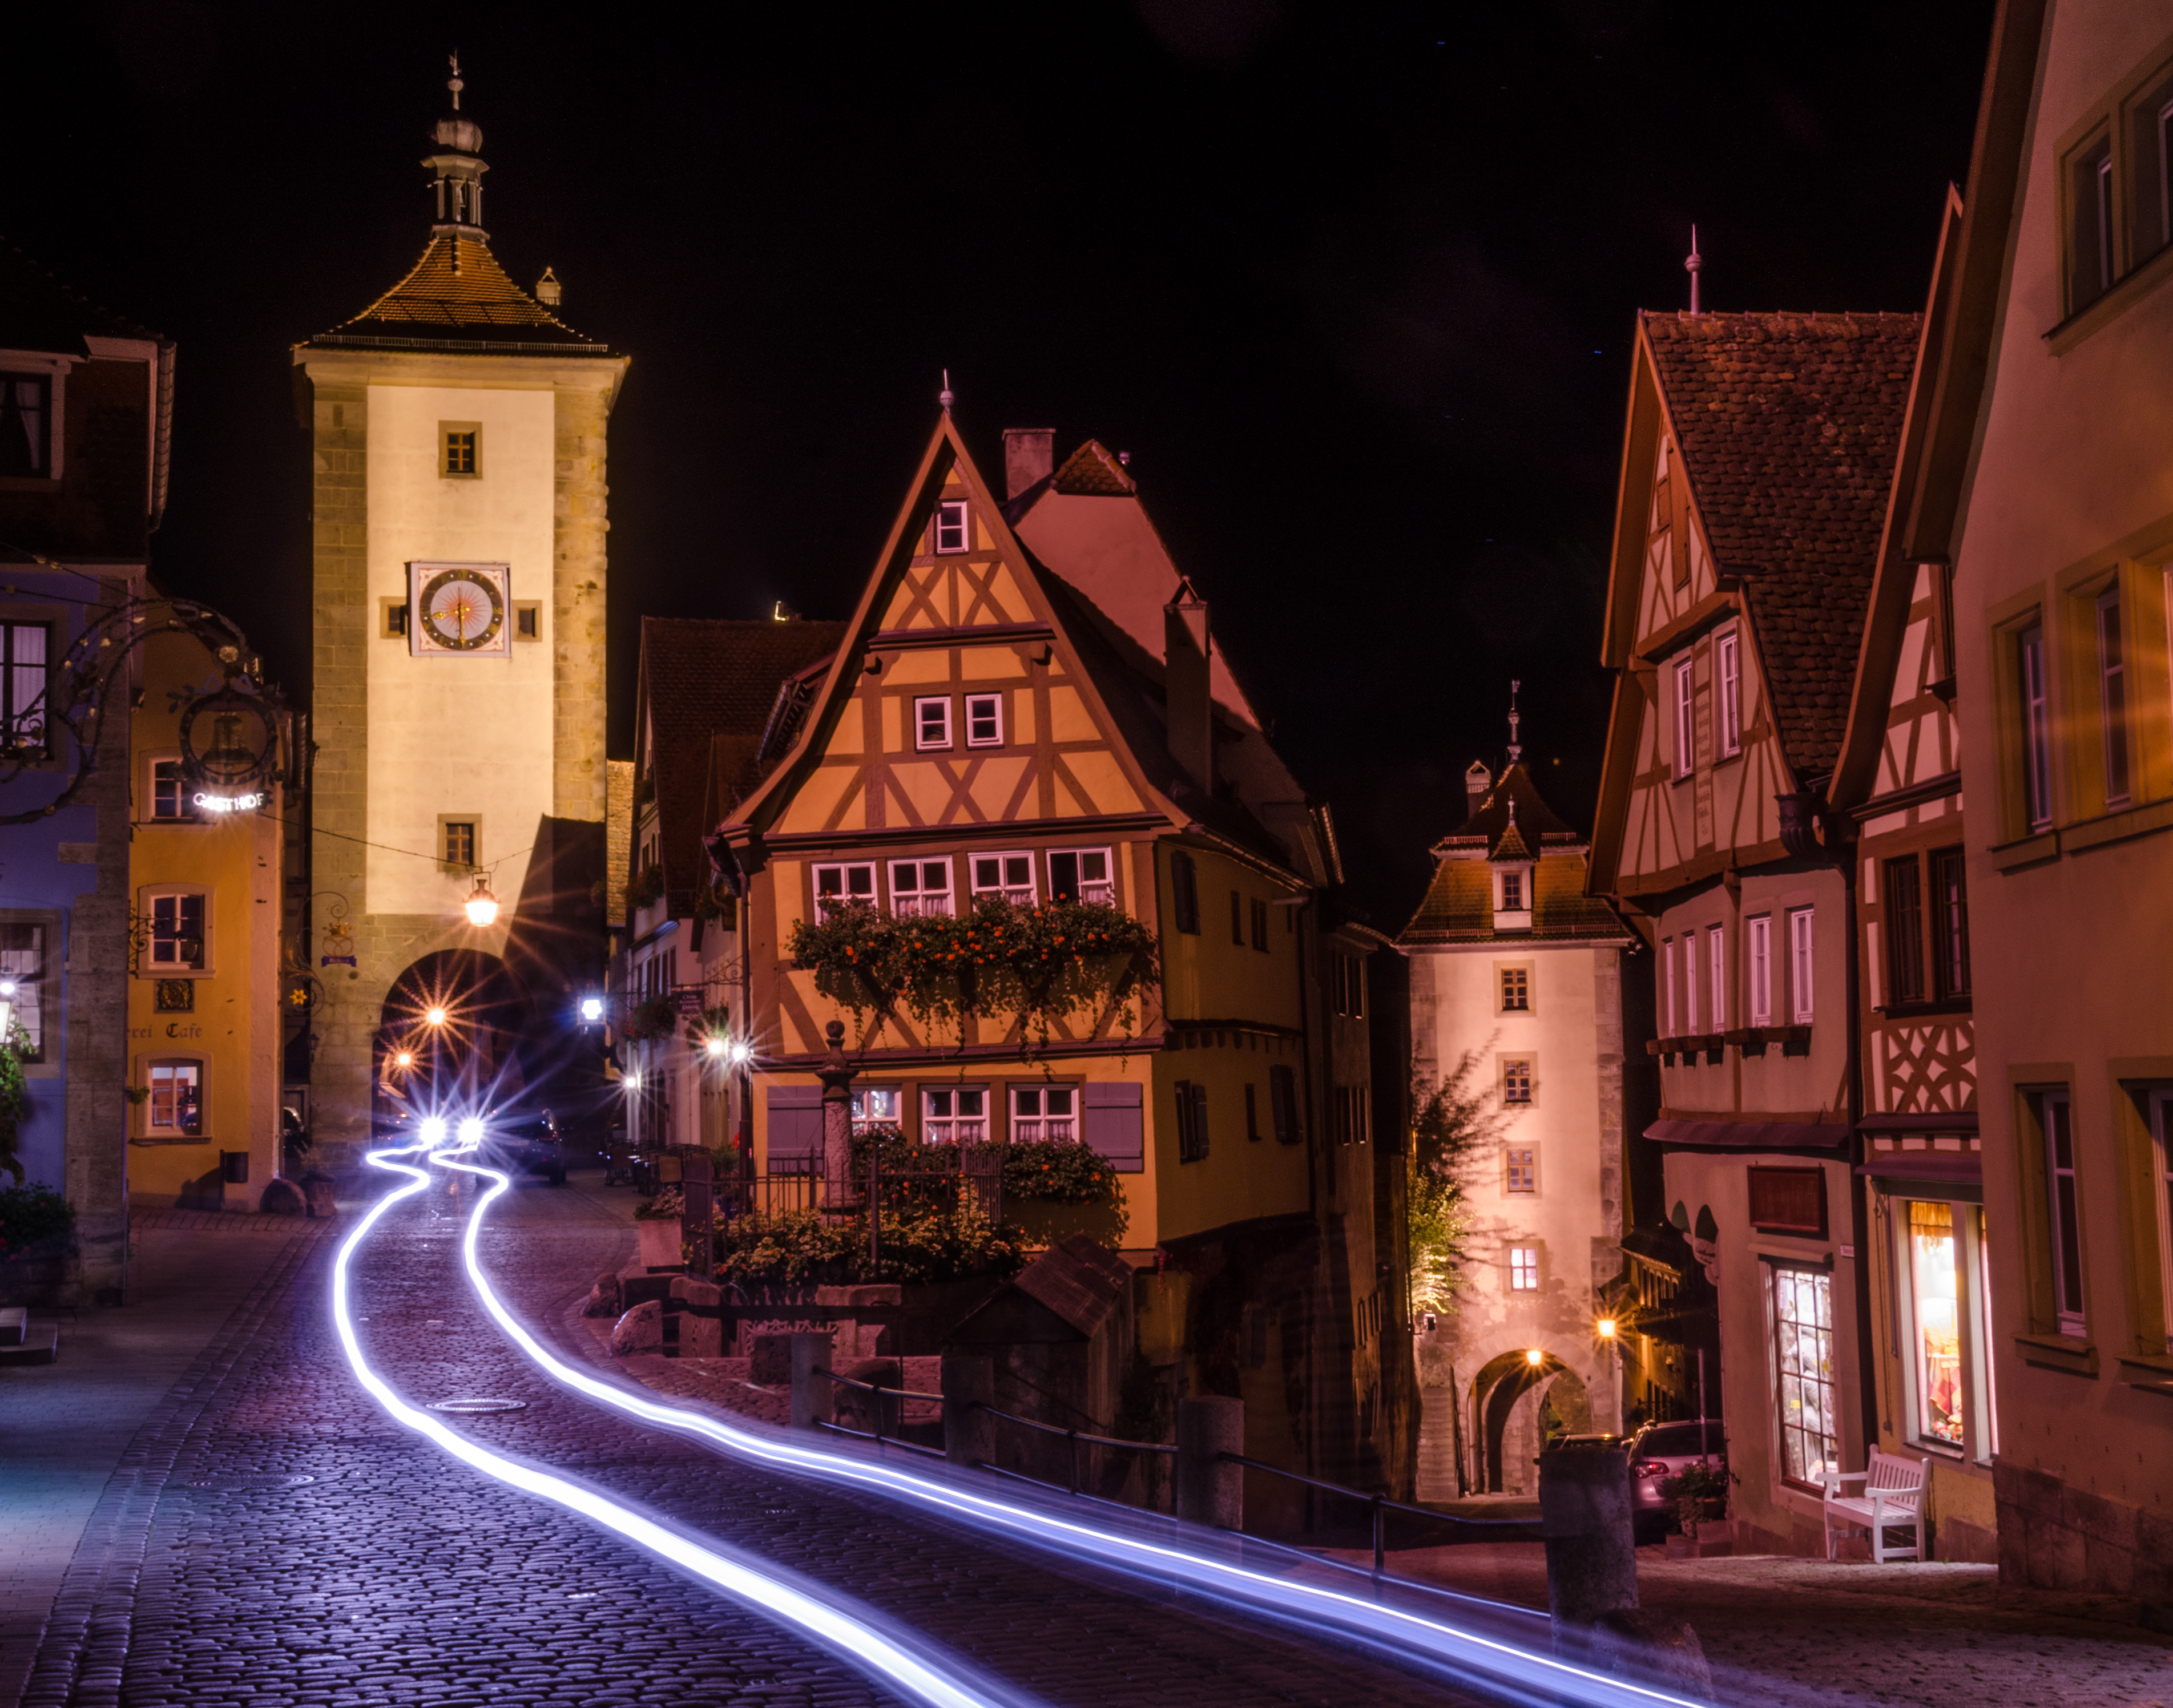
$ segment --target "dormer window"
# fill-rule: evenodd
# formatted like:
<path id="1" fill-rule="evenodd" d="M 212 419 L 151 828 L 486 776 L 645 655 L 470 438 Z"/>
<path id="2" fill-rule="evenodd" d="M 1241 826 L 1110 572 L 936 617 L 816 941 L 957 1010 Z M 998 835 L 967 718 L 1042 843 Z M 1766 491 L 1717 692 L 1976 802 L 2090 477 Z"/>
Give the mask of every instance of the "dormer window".
<path id="1" fill-rule="evenodd" d="M 965 500 L 943 500 L 936 505 L 935 524 L 935 550 L 940 555 L 962 553 L 969 549 L 968 505 Z"/>
<path id="2" fill-rule="evenodd" d="M 1498 931 L 1528 931 L 1532 926 L 1533 866 L 1521 862 L 1495 865 L 1494 925 Z"/>
<path id="3" fill-rule="evenodd" d="M 1502 907 L 1504 911 L 1523 911 L 1527 906 L 1524 897 L 1524 875 L 1519 870 L 1508 870 L 1502 874 Z"/>

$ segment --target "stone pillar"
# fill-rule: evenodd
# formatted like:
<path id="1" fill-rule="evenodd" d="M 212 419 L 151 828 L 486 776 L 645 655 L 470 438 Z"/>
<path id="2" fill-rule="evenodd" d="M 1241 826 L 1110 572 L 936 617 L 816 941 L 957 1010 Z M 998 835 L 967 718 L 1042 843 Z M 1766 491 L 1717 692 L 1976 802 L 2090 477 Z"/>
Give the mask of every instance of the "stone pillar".
<path id="1" fill-rule="evenodd" d="M 1244 1438 L 1243 1401 L 1236 1398 L 1209 1397 L 1180 1399 L 1178 1405 L 1175 1488 L 1177 1516 L 1185 1521 L 1234 1531 L 1243 1528 L 1243 1468 L 1222 1460 L 1222 1453 L 1243 1453 Z"/>
<path id="2" fill-rule="evenodd" d="M 1557 1627 L 1595 1625 L 1604 1615 L 1639 1606 L 1626 1450 L 1565 1449 L 1543 1452 L 1539 1460 L 1539 1495 L 1549 1581 L 1550 1610 Z"/>
<path id="3" fill-rule="evenodd" d="M 851 1156 L 850 1085 L 856 1071 L 843 1053 L 844 1024 L 832 1020 L 825 1029 L 828 1049 L 824 1063 L 817 1070 L 822 1085 L 823 1142 L 822 1171 L 825 1182 L 825 1209 L 840 1211 L 853 1196 Z"/>
<path id="4" fill-rule="evenodd" d="M 817 1424 L 833 1421 L 835 1410 L 835 1386 L 827 1375 L 816 1373 L 828 1369 L 833 1352 L 833 1336 L 828 1332 L 799 1332 L 790 1335 L 791 1400 L 790 1423 L 795 1429 L 811 1430 Z"/>
<path id="5" fill-rule="evenodd" d="M 940 1384 L 946 1456 L 952 1463 L 968 1466 L 994 1462 L 996 1420 L 984 1408 L 994 1404 L 994 1362 L 987 1356 L 946 1351 L 941 1357 Z"/>
<path id="6" fill-rule="evenodd" d="M 682 1193 L 682 1235 L 689 1252 L 687 1274 L 706 1282 L 714 1276 L 714 1220 L 713 1159 L 710 1152 L 698 1145 L 688 1145 L 681 1149 L 681 1180 Z"/>

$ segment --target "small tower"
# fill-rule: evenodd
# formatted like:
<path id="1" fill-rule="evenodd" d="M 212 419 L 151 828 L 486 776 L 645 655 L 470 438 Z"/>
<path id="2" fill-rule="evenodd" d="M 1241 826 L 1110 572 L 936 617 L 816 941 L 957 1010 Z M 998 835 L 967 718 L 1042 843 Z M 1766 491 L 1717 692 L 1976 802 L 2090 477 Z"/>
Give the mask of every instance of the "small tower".
<path id="1" fill-rule="evenodd" d="M 460 114 L 461 95 L 465 85 L 460 75 L 458 55 L 450 58 L 452 74 L 446 84 L 451 97 L 451 110 L 437 122 L 432 135 L 438 149 L 421 163 L 434 172 L 435 229 L 470 234 L 488 240 L 482 227 L 483 174 L 488 169 L 481 157 L 483 133 L 480 127 Z"/>

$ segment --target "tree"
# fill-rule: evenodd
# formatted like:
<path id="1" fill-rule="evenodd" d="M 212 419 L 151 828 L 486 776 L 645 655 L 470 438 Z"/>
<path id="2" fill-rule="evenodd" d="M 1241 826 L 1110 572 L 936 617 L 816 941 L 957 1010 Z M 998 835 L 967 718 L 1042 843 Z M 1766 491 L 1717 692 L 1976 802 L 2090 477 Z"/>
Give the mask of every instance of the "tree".
<path id="1" fill-rule="evenodd" d="M 1414 1079 L 1412 1167 L 1408 1214 L 1411 1308 L 1417 1312 L 1452 1310 L 1470 1218 L 1464 1202 L 1466 1174 L 1481 1150 L 1491 1146 L 1502 1125 L 1495 1089 L 1480 1082 L 1481 1053 L 1467 1049 L 1449 1072 L 1433 1080 Z"/>

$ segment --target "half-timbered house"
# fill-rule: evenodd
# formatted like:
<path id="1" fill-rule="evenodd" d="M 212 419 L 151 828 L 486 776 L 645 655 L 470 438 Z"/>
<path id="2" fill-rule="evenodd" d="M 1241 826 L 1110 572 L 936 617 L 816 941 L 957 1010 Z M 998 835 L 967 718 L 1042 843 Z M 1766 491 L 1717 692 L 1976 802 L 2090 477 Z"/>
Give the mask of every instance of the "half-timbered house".
<path id="1" fill-rule="evenodd" d="M 986 487 L 946 412 L 938 424 L 835 657 L 782 716 L 791 733 L 781 760 L 720 822 L 709 846 L 743 903 L 755 1044 L 754 1163 L 768 1175 L 806 1167 L 824 1144 L 818 1078 L 832 1023 L 844 1026 L 855 1119 L 894 1123 L 922 1144 L 1031 1137 L 1085 1142 L 1113 1161 L 1124 1186 L 1140 1351 L 1165 1391 L 1243 1397 L 1248 1452 L 1339 1478 L 1400 1484 L 1411 1407 L 1402 1339 L 1400 1198 L 1383 1196 L 1378 1154 L 1402 1138 L 1400 1110 L 1383 1131 L 1374 1108 L 1365 964 L 1382 940 L 1334 911 L 1340 870 L 1330 818 L 1290 777 L 1220 660 L 1205 604 L 1169 562 L 1121 460 L 1091 442 L 1055 468 L 1050 434 L 1012 434 L 1006 494 Z M 1146 923 L 1157 938 L 1160 975 L 1124 999 L 1053 1017 L 1045 1037 L 1006 1012 L 921 1022 L 905 1012 L 855 1013 L 826 998 L 788 950 L 795 925 L 856 901 L 892 916 L 969 915 L 981 898 L 1102 902 Z"/>
<path id="2" fill-rule="evenodd" d="M 1645 1135 L 1663 1148 L 1666 1203 L 1718 1293 L 1721 1404 L 1706 1407 L 1727 1422 L 1740 1533 L 1761 1546 L 1807 1551 L 1820 1534 L 1819 1491 L 1826 1470 L 1861 1466 L 1867 1436 L 1860 1368 L 1864 1294 L 1852 1221 L 1855 1043 L 1850 1013 L 1851 871 L 1841 841 L 1822 828 L 1823 787 L 1835 769 L 1921 328 L 1918 315 L 1751 314 L 1641 315 L 1611 567 L 1604 660 L 1620 673 L 1603 774 L 1590 885 L 1615 899 L 1653 946 L 1663 1107 Z"/>

